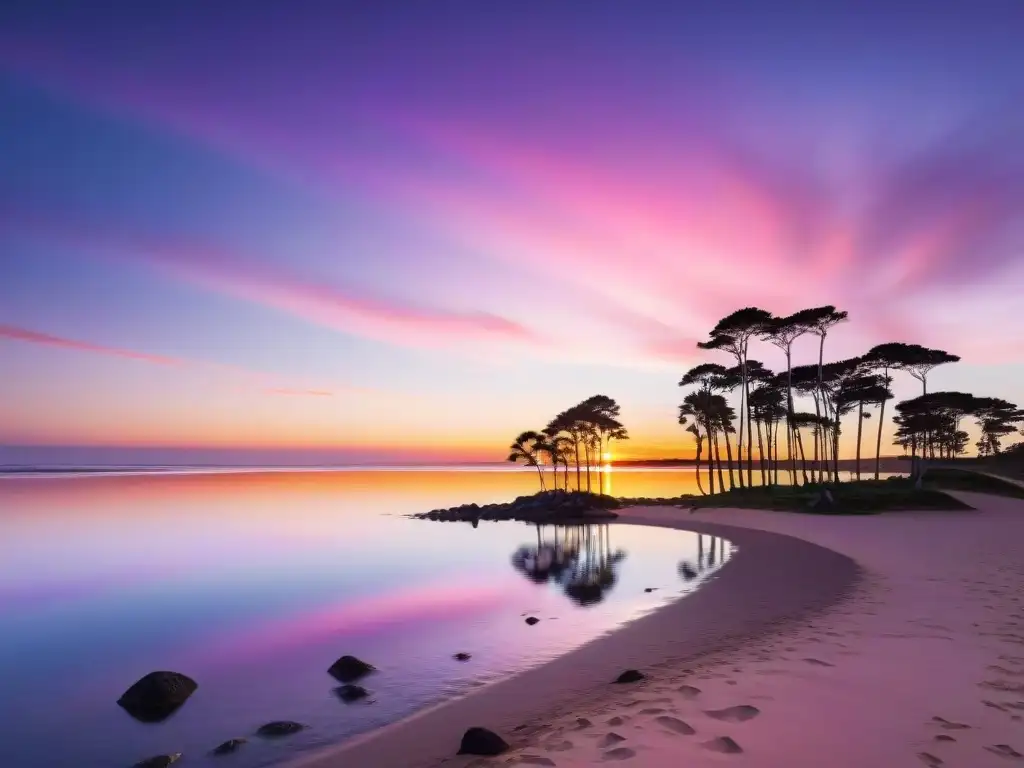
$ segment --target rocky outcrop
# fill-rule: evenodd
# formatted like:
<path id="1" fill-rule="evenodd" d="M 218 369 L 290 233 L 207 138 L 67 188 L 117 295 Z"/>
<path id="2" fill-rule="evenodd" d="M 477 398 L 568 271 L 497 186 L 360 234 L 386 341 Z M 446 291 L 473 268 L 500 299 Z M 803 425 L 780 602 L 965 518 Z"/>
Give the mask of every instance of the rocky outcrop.
<path id="1" fill-rule="evenodd" d="M 463 754 L 481 756 L 495 756 L 501 754 L 509 749 L 509 745 L 497 734 L 485 728 L 479 727 L 472 727 L 466 731 L 462 739 L 458 754 Z"/>
<path id="2" fill-rule="evenodd" d="M 373 666 L 353 656 L 345 655 L 340 658 L 329 668 L 328 672 L 342 683 L 349 683 L 359 679 L 367 675 L 375 670 Z"/>
<path id="3" fill-rule="evenodd" d="M 157 671 L 148 674 L 131 686 L 120 698 L 117 703 L 135 719 L 145 722 L 157 722 L 167 718 L 182 705 L 198 687 L 195 681 L 183 674 L 169 671 Z"/>
<path id="4" fill-rule="evenodd" d="M 598 522 L 613 519 L 618 516 L 613 510 L 621 505 L 614 497 L 585 492 L 543 491 L 530 496 L 521 496 L 508 503 L 479 505 L 470 504 L 413 515 L 414 518 L 450 522 L 477 522 L 481 520 L 501 521 L 510 520 L 545 524 L 562 523 Z"/>

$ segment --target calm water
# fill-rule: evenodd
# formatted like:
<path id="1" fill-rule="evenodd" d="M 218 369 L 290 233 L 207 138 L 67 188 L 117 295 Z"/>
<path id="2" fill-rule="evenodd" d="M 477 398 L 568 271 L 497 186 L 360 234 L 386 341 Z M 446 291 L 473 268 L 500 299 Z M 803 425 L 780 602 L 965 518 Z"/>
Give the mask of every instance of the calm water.
<path id="1" fill-rule="evenodd" d="M 405 519 L 405 514 L 458 503 L 500 501 L 535 490 L 536 477 L 525 471 L 340 471 L 0 479 L 0 765 L 21 768 L 115 768 L 157 753 L 183 751 L 189 765 L 264 766 L 302 751 L 330 744 L 566 652 L 698 586 L 730 556 L 728 543 L 687 533 L 622 525 L 555 530 L 514 523 L 446 524 Z M 201 686 L 181 710 L 160 724 L 138 724 L 114 703 L 139 676 L 156 669 L 180 670 Z M 605 480 L 617 495 L 655 496 L 694 491 L 692 471 L 617 471 Z M 345 705 L 336 697 L 327 666 L 345 653 L 359 655 L 381 670 L 366 680 L 372 702 Z M 205 754 L 224 739 L 251 735 L 257 726 L 272 719 L 296 719 L 312 728 L 280 742 L 254 738 L 235 756 L 214 760 Z M 467 664 L 450 658 L 457 650 L 474 654 Z M 523 618 L 532 613 L 543 621 L 529 628 Z"/>

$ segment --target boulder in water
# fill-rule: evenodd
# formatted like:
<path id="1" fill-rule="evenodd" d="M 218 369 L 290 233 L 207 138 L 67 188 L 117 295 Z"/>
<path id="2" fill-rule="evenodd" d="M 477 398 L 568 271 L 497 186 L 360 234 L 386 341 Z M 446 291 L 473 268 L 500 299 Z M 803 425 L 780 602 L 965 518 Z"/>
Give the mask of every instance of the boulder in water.
<path id="1" fill-rule="evenodd" d="M 482 756 L 495 756 L 501 754 L 509 749 L 509 745 L 497 734 L 485 728 L 479 727 L 472 727 L 466 731 L 462 739 L 458 754 L 462 754 Z"/>
<path id="2" fill-rule="evenodd" d="M 358 685 L 350 684 L 345 684 L 334 690 L 336 694 L 342 701 L 348 703 L 363 699 L 368 696 L 368 691 L 364 688 Z"/>
<path id="3" fill-rule="evenodd" d="M 535 617 L 531 616 L 525 619 L 525 624 L 532 626 L 540 622 L 540 620 Z"/>
<path id="4" fill-rule="evenodd" d="M 182 752 L 155 756 L 141 761 L 135 764 L 134 768 L 166 768 L 182 757 Z"/>
<path id="5" fill-rule="evenodd" d="M 453 658 L 458 661 L 463 662 L 469 661 L 471 658 L 471 654 L 464 652 L 459 652 L 455 654 L 454 653 Z"/>
<path id="6" fill-rule="evenodd" d="M 375 670 L 373 666 L 353 656 L 345 655 L 340 658 L 329 668 L 328 672 L 337 679 L 344 683 L 352 682 L 365 676 Z"/>
<path id="7" fill-rule="evenodd" d="M 148 674 L 131 686 L 120 698 L 117 703 L 135 719 L 145 722 L 157 722 L 165 719 L 180 707 L 198 687 L 195 681 L 180 673 L 168 671 L 156 671 Z"/>
<path id="8" fill-rule="evenodd" d="M 256 734 L 266 737 L 280 737 L 293 734 L 306 729 L 307 726 L 291 721 L 272 721 L 259 727 Z"/>
<path id="9" fill-rule="evenodd" d="M 211 752 L 212 755 L 219 756 L 233 753 L 248 741 L 243 738 L 234 738 L 226 741 L 214 748 Z"/>

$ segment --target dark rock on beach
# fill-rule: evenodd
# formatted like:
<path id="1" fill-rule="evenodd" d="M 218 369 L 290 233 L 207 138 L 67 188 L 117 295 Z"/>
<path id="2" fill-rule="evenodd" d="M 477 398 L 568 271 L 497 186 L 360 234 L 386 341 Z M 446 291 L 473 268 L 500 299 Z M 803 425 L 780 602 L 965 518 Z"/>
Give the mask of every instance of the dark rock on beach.
<path id="1" fill-rule="evenodd" d="M 180 673 L 168 671 L 157 671 L 148 674 L 131 686 L 120 698 L 117 703 L 135 719 L 145 722 L 157 722 L 167 718 L 183 704 L 198 687 L 195 681 Z"/>
<path id="2" fill-rule="evenodd" d="M 614 682 L 617 684 L 626 684 L 638 682 L 645 679 L 645 675 L 634 669 L 623 671 Z"/>
<path id="3" fill-rule="evenodd" d="M 307 726 L 291 721 L 272 721 L 259 727 L 256 734 L 266 737 L 280 737 L 290 735 L 304 730 Z"/>
<path id="4" fill-rule="evenodd" d="M 481 520 L 513 520 L 536 523 L 587 522 L 613 519 L 618 516 L 613 510 L 621 505 L 614 497 L 579 491 L 551 490 L 528 496 L 520 496 L 510 503 L 479 505 L 474 503 L 412 515 L 416 518 L 448 522 L 467 522 L 476 523 Z"/>
<path id="5" fill-rule="evenodd" d="M 525 619 L 525 624 L 532 626 L 540 622 L 540 620 L 535 617 L 531 616 Z"/>
<path id="6" fill-rule="evenodd" d="M 471 654 L 463 652 L 459 652 L 455 654 L 454 653 L 453 658 L 458 661 L 463 662 L 469 661 L 471 658 Z"/>
<path id="7" fill-rule="evenodd" d="M 174 763 L 182 757 L 182 752 L 151 757 L 136 763 L 133 768 L 166 768 Z"/>
<path id="8" fill-rule="evenodd" d="M 373 666 L 353 656 L 345 655 L 340 658 L 329 668 L 328 673 L 343 683 L 353 682 L 376 670 Z"/>
<path id="9" fill-rule="evenodd" d="M 210 753 L 217 756 L 230 754 L 236 751 L 248 741 L 243 738 L 234 738 L 226 741 L 214 748 Z"/>
<path id="10" fill-rule="evenodd" d="M 462 739 L 458 754 L 464 754 L 482 756 L 495 756 L 501 754 L 509 749 L 509 745 L 497 734 L 485 728 L 479 727 L 472 727 L 466 731 Z"/>
<path id="11" fill-rule="evenodd" d="M 368 696 L 368 691 L 364 688 L 358 685 L 350 684 L 346 684 L 335 689 L 336 695 L 344 702 L 349 703 L 363 699 Z"/>

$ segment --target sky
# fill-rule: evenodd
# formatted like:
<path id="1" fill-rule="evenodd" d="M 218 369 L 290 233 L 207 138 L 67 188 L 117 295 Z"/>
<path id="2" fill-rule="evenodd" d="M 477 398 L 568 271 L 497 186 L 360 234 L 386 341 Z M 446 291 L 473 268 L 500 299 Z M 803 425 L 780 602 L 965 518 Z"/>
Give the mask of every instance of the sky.
<path id="1" fill-rule="evenodd" d="M 0 442 L 0 459 L 207 461 L 501 461 L 513 436 L 595 392 L 617 398 L 632 439 L 616 455 L 637 458 L 693 455 L 692 441 L 676 422 L 680 374 L 702 360 L 729 360 L 695 348 L 721 316 L 751 304 L 779 314 L 830 303 L 851 314 L 827 339 L 826 359 L 850 358 L 885 340 L 914 342 L 960 354 L 962 362 L 935 371 L 928 385 L 1024 402 L 1024 342 L 1018 308 L 1024 270 L 1024 4 L 1016 0 L 965 3 L 897 2 L 493 2 L 63 2 L 8 0 L 0 9 Z M 775 348 L 754 343 L 750 354 L 776 370 L 785 364 Z M 815 359 L 816 339 L 796 343 L 796 362 Z M 918 383 L 897 374 L 896 397 L 915 396 Z"/>

